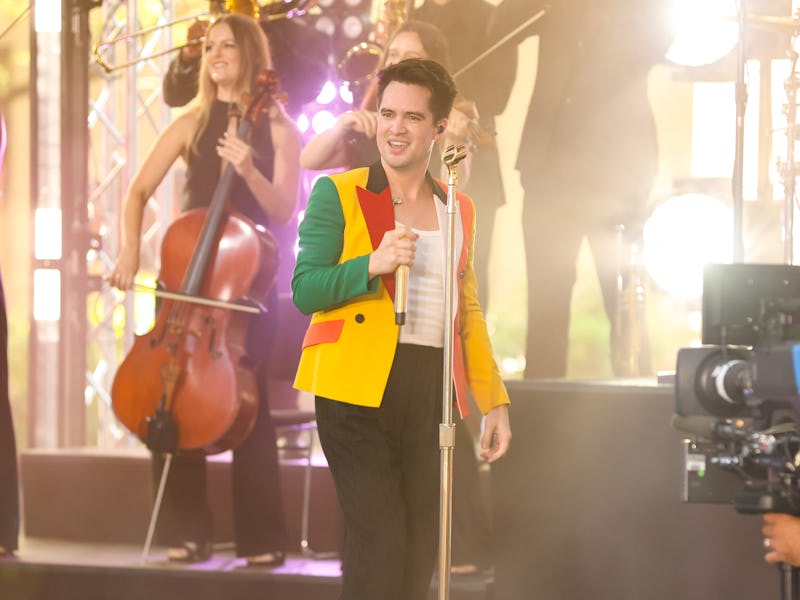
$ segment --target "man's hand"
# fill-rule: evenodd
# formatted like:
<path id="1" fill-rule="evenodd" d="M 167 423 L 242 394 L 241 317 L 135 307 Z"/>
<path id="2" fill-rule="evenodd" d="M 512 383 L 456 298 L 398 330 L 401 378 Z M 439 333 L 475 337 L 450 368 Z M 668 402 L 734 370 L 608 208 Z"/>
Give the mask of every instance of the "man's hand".
<path id="1" fill-rule="evenodd" d="M 800 568 L 800 518 L 786 514 L 768 513 L 763 516 L 764 525 L 761 530 L 764 536 L 764 545 L 767 550 L 764 561 L 771 563 L 783 562 Z"/>
<path id="2" fill-rule="evenodd" d="M 204 36 L 209 25 L 208 21 L 200 20 L 195 20 L 189 27 L 187 31 L 187 44 L 181 48 L 180 55 L 181 61 L 185 63 L 196 61 L 201 57 L 203 44 L 201 40 Z"/>
<path id="3" fill-rule="evenodd" d="M 394 272 L 399 265 L 413 265 L 416 247 L 415 242 L 419 236 L 411 230 L 404 227 L 398 227 L 385 233 L 378 248 L 370 254 L 368 270 L 368 275 L 370 279 L 382 274 Z"/>
<path id="4" fill-rule="evenodd" d="M 485 415 L 484 431 L 481 440 L 481 457 L 485 459 L 490 463 L 494 462 L 506 454 L 511 440 L 511 431 L 509 417 L 509 404 L 504 404 L 493 408 Z"/>

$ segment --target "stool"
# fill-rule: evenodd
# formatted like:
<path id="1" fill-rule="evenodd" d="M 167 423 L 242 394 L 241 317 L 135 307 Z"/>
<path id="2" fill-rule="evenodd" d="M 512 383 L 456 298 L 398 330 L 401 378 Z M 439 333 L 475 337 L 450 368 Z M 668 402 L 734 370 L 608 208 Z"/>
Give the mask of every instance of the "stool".
<path id="1" fill-rule="evenodd" d="M 312 459 L 317 426 L 314 411 L 309 411 L 286 409 L 271 410 L 272 421 L 276 431 L 277 445 L 279 452 L 284 454 L 295 453 L 304 460 L 304 473 L 303 500 L 301 518 L 301 534 L 300 547 L 302 555 L 311 558 L 326 558 L 333 557 L 337 553 L 319 553 L 312 550 L 309 543 L 310 498 L 312 472 Z"/>

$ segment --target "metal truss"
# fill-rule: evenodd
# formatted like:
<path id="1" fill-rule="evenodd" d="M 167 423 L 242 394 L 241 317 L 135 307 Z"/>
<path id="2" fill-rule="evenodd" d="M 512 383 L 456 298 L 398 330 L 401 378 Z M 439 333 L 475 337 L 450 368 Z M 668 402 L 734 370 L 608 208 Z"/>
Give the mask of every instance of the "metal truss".
<path id="1" fill-rule="evenodd" d="M 129 1 L 103 1 L 101 30 L 93 35 L 97 43 L 122 36 L 125 41 L 108 48 L 102 57 L 112 70 L 107 70 L 94 61 L 90 64 L 89 91 L 88 212 L 90 216 L 91 242 L 87 256 L 90 285 L 86 291 L 87 314 L 87 357 L 84 396 L 87 424 L 86 444 L 108 448 L 133 445 L 137 442 L 117 421 L 111 408 L 111 387 L 116 370 L 132 343 L 133 335 L 151 324 L 154 311 L 154 298 L 146 294 L 122 293 L 108 285 L 103 278 L 113 267 L 120 245 L 120 218 L 125 192 L 140 162 L 158 134 L 170 120 L 170 110 L 161 100 L 161 83 L 173 53 L 150 59 L 145 58 L 173 47 L 171 27 L 163 27 L 145 35 L 130 35 L 146 28 L 167 23 L 173 18 L 171 0 L 144 3 Z M 157 276 L 160 241 L 173 213 L 175 178 L 172 174 L 165 179 L 149 202 L 144 219 L 139 282 L 154 282 Z M 131 66 L 117 67 L 135 61 Z"/>

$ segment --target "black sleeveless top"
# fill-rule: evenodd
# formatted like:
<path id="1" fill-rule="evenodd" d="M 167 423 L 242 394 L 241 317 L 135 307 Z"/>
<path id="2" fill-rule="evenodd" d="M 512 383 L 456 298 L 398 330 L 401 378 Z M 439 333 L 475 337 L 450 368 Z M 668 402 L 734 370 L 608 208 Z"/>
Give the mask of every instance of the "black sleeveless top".
<path id="1" fill-rule="evenodd" d="M 198 142 L 199 154 L 190 149 L 186 174 L 186 183 L 182 193 L 180 205 L 183 211 L 209 207 L 221 175 L 221 160 L 216 151 L 217 142 L 228 128 L 230 103 L 214 99 L 208 123 Z M 266 300 L 268 311 L 250 319 L 246 344 L 249 357 L 261 364 L 266 364 L 276 325 L 277 313 L 277 289 L 273 286 Z M 252 130 L 248 142 L 253 148 L 255 166 L 268 180 L 272 181 L 274 169 L 274 150 L 268 118 L 264 118 Z M 229 199 L 231 209 L 248 218 L 254 223 L 269 229 L 269 219 L 244 181 L 235 173 Z M 260 390 L 259 395 L 265 399 L 264 392 Z"/>
<path id="2" fill-rule="evenodd" d="M 205 208 L 209 206 L 221 176 L 221 160 L 216 151 L 217 142 L 228 128 L 230 103 L 214 99 L 207 125 L 198 142 L 199 154 L 190 149 L 186 174 L 186 183 L 182 193 L 180 205 L 184 211 L 196 208 Z M 272 181 L 274 166 L 274 152 L 269 119 L 264 117 L 252 130 L 248 142 L 254 149 L 254 165 L 268 180 Z M 269 228 L 269 219 L 244 181 L 235 175 L 230 196 L 231 208 L 258 224 Z"/>

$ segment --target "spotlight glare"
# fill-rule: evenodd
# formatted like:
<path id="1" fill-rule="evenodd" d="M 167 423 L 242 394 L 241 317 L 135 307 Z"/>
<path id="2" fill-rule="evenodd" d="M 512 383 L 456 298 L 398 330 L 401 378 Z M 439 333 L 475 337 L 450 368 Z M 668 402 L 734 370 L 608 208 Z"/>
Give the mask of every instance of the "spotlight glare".
<path id="1" fill-rule="evenodd" d="M 58 269 L 46 268 L 34 269 L 33 278 L 33 317 L 35 321 L 48 321 L 55 322 L 61 319 L 61 273 Z"/>
<path id="2" fill-rule="evenodd" d="M 311 125 L 314 132 L 318 134 L 331 128 L 333 125 L 336 119 L 330 111 L 323 110 L 316 113 L 312 118 Z"/>
<path id="3" fill-rule="evenodd" d="M 323 15 L 318 18 L 315 24 L 315 28 L 319 31 L 329 36 L 333 36 L 336 31 L 336 26 L 333 20 L 329 17 Z"/>
<path id="4" fill-rule="evenodd" d="M 62 16 L 62 3 L 58 0 L 40 0 L 33 4 L 34 8 L 34 28 L 36 33 L 57 33 L 61 32 Z"/>
<path id="5" fill-rule="evenodd" d="M 337 91 L 335 86 L 332 81 L 327 81 L 324 85 L 319 94 L 316 100 L 317 104 L 326 105 L 332 102 L 336 97 Z"/>
<path id="6" fill-rule="evenodd" d="M 666 55 L 667 59 L 676 64 L 691 67 L 695 67 L 712 64 L 727 55 L 738 42 L 739 33 L 736 19 L 737 9 L 735 0 L 707 0 L 700 2 L 696 0 L 677 0 L 672 10 L 672 15 L 676 36 Z"/>
<path id="7" fill-rule="evenodd" d="M 728 263 L 732 260 L 733 219 L 729 207 L 719 199 L 704 194 L 688 193 L 673 197 L 658 206 L 647 221 L 644 228 L 644 262 L 649 276 L 664 290 L 674 296 L 688 299 L 701 297 L 703 265 L 707 263 Z"/>
<path id="8" fill-rule="evenodd" d="M 307 133 L 310 123 L 309 122 L 308 116 L 304 114 L 300 114 L 298 118 L 296 123 L 301 133 Z"/>
<path id="9" fill-rule="evenodd" d="M 59 260 L 62 256 L 62 211 L 58 208 L 48 208 L 44 207 L 35 209 L 34 218 L 35 228 L 34 243 L 34 254 L 36 259 L 41 260 Z"/>
<path id="10" fill-rule="evenodd" d="M 347 39 L 355 40 L 361 36 L 364 31 L 364 25 L 360 17 L 355 15 L 349 15 L 342 21 L 341 26 L 342 32 Z"/>
<path id="11" fill-rule="evenodd" d="M 354 98 L 348 82 L 345 82 L 340 85 L 339 91 L 339 95 L 342 100 L 347 104 L 352 105 L 354 101 Z"/>

